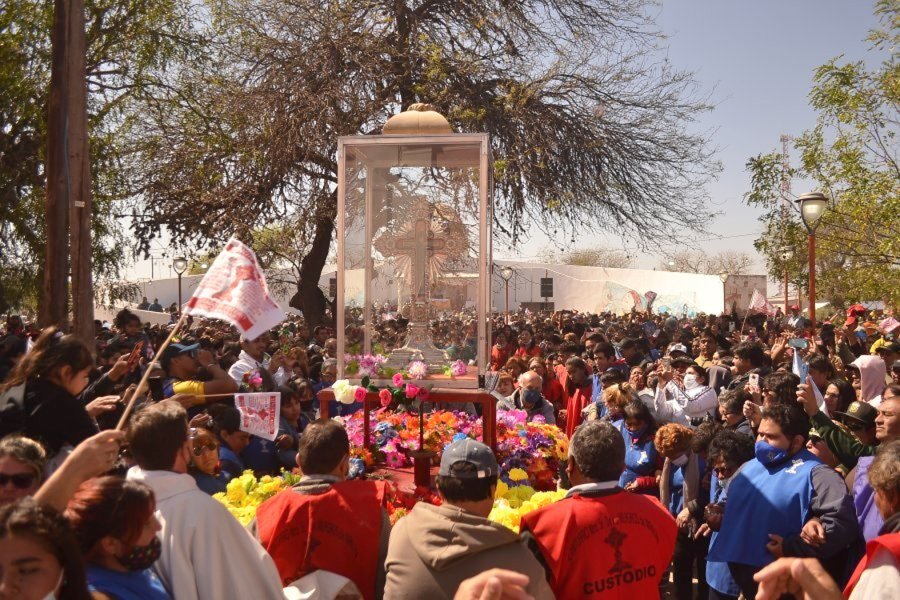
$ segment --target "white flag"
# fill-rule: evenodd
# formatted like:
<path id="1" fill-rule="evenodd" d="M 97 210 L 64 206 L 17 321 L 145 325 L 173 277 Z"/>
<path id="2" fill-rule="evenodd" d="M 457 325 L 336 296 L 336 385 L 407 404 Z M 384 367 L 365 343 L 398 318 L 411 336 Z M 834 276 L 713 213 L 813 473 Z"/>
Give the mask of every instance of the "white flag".
<path id="1" fill-rule="evenodd" d="M 237 327 L 245 338 L 253 340 L 285 319 L 285 314 L 269 294 L 265 278 L 254 252 L 237 239 L 232 238 L 215 260 L 183 309 L 185 314 L 225 320 Z"/>
<path id="2" fill-rule="evenodd" d="M 271 441 L 275 440 L 277 435 L 280 415 L 280 392 L 272 393 L 255 393 L 235 394 L 235 404 L 241 414 L 240 430 Z"/>
<path id="3" fill-rule="evenodd" d="M 756 289 L 754 289 L 750 302 L 749 307 L 748 307 L 750 311 L 763 313 L 769 316 L 774 316 L 776 313 L 776 309 L 767 299 L 763 294 Z"/>

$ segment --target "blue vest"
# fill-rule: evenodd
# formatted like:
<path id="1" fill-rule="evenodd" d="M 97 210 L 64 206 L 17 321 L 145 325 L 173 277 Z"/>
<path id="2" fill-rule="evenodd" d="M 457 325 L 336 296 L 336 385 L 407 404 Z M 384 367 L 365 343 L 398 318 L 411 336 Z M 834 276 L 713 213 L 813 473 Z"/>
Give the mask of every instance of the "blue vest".
<path id="1" fill-rule="evenodd" d="M 739 587 L 732 577 L 727 563 L 707 560 L 706 567 L 706 579 L 709 586 L 721 594 L 737 597 L 741 592 Z M 727 488 L 721 487 L 718 477 L 714 473 L 711 475 L 710 496 L 710 504 L 725 502 L 727 498 Z M 711 535 L 709 548 L 711 550 L 720 533 L 714 531 Z"/>
<path id="2" fill-rule="evenodd" d="M 755 459 L 746 463 L 729 485 L 729 496 L 720 531 L 714 546 L 710 547 L 708 560 L 736 563 L 759 567 L 769 564 L 775 559 L 765 548 L 771 533 L 786 537 L 799 534 L 807 520 L 813 491 L 811 476 L 812 470 L 822 463 L 808 451 L 804 449 L 791 458 L 773 467 L 767 467 Z"/>
<path id="3" fill-rule="evenodd" d="M 669 481 L 670 498 L 668 506 L 666 507 L 673 516 L 677 517 L 684 507 L 683 501 L 684 499 L 684 475 L 683 466 L 677 466 L 672 463 L 670 472 Z M 698 465 L 701 474 L 704 468 Z"/>
<path id="4" fill-rule="evenodd" d="M 223 443 L 219 446 L 219 456 L 221 471 L 227 482 L 234 478 L 241 476 L 244 470 L 244 464 L 241 458 L 232 450 Z"/>
<path id="5" fill-rule="evenodd" d="M 656 467 L 658 454 L 655 448 L 653 436 L 647 436 L 635 443 L 623 420 L 615 423 L 622 435 L 626 447 L 625 460 L 625 469 L 619 479 L 619 487 L 623 487 L 639 477 L 653 475 Z"/>

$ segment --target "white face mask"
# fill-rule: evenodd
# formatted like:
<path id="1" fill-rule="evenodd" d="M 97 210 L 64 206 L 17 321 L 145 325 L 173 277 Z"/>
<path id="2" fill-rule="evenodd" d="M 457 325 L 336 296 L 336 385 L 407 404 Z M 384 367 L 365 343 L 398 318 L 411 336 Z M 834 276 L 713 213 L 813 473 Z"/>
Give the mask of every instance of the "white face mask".
<path id="1" fill-rule="evenodd" d="M 688 461 L 688 456 L 685 454 L 671 461 L 671 462 L 675 465 L 679 467 L 684 466 Z"/>
<path id="2" fill-rule="evenodd" d="M 57 583 L 53 590 L 43 597 L 42 600 L 57 600 L 58 594 L 62 586 L 64 579 L 64 570 L 61 570 L 59 578 Z"/>
<path id="3" fill-rule="evenodd" d="M 701 386 L 697 380 L 696 375 L 689 373 L 684 375 L 683 379 L 684 385 L 686 389 L 693 389 Z"/>

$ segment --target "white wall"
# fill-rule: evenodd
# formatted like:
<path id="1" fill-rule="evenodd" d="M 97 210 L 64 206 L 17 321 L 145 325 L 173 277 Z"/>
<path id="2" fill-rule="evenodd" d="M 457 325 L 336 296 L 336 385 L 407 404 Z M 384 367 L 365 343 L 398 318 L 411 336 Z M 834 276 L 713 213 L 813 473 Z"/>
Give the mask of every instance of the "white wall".
<path id="1" fill-rule="evenodd" d="M 687 305 L 688 315 L 700 312 L 719 314 L 723 309 L 723 285 L 718 276 L 635 269 L 613 269 L 499 260 L 495 264 L 513 267 L 515 273 L 510 282 L 510 310 L 516 310 L 521 302 L 543 302 L 540 292 L 540 278 L 547 276 L 554 279 L 554 296 L 550 298 L 557 309 L 573 309 L 585 312 L 628 312 L 635 303 L 633 295 L 643 298 L 645 292 L 653 291 L 659 294 L 653 306 L 655 313 L 667 309 L 680 315 Z M 156 297 L 165 308 L 177 300 L 177 278 L 136 282 L 150 302 Z M 381 272 L 373 282 L 373 297 L 375 302 L 397 304 L 397 281 L 391 272 Z M 495 273 L 492 285 L 493 311 L 505 310 L 505 288 L 503 280 Z M 348 297 L 355 295 L 361 299 L 364 270 L 358 269 L 347 272 Z M 183 276 L 182 283 L 182 301 L 187 301 L 203 276 Z M 288 286 L 284 294 L 274 293 L 275 299 L 285 311 L 296 312 L 287 305 L 294 291 Z M 319 284 L 327 292 L 330 278 L 334 276 L 334 266 L 326 266 Z"/>
<path id="2" fill-rule="evenodd" d="M 515 273 L 509 285 L 510 310 L 516 310 L 521 302 L 542 302 L 540 283 L 542 277 L 553 277 L 554 296 L 547 300 L 554 303 L 556 309 L 568 309 L 596 313 L 607 311 L 619 313 L 629 312 L 635 304 L 634 294 L 642 298 L 648 290 L 659 294 L 653 305 L 654 312 L 668 311 L 680 314 L 687 308 L 688 315 L 700 312 L 719 314 L 723 308 L 723 285 L 718 276 L 635 269 L 619 269 L 497 260 L 496 264 L 513 267 Z M 495 274 L 492 285 L 494 310 L 505 311 L 505 288 L 503 280 Z"/>

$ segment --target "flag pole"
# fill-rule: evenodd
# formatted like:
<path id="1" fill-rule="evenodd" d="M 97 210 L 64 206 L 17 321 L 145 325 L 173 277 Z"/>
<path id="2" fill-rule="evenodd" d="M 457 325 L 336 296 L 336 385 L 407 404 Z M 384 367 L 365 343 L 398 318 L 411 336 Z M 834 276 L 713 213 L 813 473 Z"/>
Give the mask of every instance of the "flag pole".
<path id="1" fill-rule="evenodd" d="M 156 362 L 170 344 L 175 335 L 179 331 L 187 316 L 186 312 L 183 309 L 181 316 L 164 342 L 157 350 L 153 359 L 145 371 L 137 387 L 132 394 L 116 427 L 116 430 L 122 430 L 130 415 L 137 398 L 143 393 L 147 386 L 149 375 L 152 369 L 152 363 Z"/>

